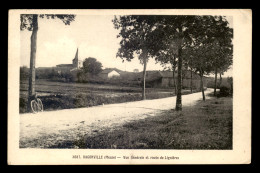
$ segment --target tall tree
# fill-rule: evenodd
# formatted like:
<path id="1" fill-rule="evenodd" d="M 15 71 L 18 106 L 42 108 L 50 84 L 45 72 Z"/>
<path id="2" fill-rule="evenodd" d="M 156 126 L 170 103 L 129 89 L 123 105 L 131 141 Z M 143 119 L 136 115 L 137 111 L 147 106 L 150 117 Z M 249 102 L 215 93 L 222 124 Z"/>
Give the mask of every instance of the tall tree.
<path id="1" fill-rule="evenodd" d="M 212 70 L 212 59 L 214 55 L 211 47 L 207 45 L 200 45 L 196 52 L 197 56 L 196 60 L 194 64 L 195 65 L 194 67 L 197 72 L 199 72 L 199 74 L 201 81 L 201 89 L 203 100 L 204 102 L 205 100 L 204 85 L 203 78 L 205 74 L 209 74 Z"/>
<path id="2" fill-rule="evenodd" d="M 214 60 L 215 61 L 214 66 L 215 81 L 214 90 L 214 94 L 216 97 L 216 91 L 217 85 L 218 85 L 220 86 L 222 82 L 222 75 L 229 69 L 233 62 L 233 49 L 232 45 L 220 45 L 222 44 L 218 45 L 219 48 L 217 50 L 215 54 L 216 54 Z M 220 82 L 217 84 L 217 76 L 218 72 L 220 76 Z"/>
<path id="3" fill-rule="evenodd" d="M 232 63 L 232 37 L 233 31 L 228 27 L 227 22 L 222 16 L 199 16 L 200 21 L 195 27 L 199 29 L 195 29 L 193 34 L 194 36 L 190 45 L 186 46 L 189 47 L 188 51 L 191 55 L 188 56 L 192 57 L 192 64 L 190 64 L 190 67 L 194 67 L 196 71 L 200 73 L 201 79 L 201 85 L 203 86 L 203 81 L 202 79 L 204 74 L 207 74 L 213 71 L 216 77 L 219 69 L 226 70 Z M 203 96 L 203 100 L 205 100 L 205 96 L 203 87 L 201 86 Z M 216 92 L 216 79 L 215 81 L 215 94 Z"/>
<path id="4" fill-rule="evenodd" d="M 153 52 L 155 47 L 156 41 L 152 35 L 151 34 L 155 27 L 156 23 L 156 16 L 128 15 L 126 16 L 115 16 L 114 21 L 113 19 L 114 27 L 119 30 L 120 30 L 118 37 L 121 37 L 120 45 L 121 45 L 117 53 L 117 57 L 119 57 L 128 61 L 130 61 L 137 55 L 139 59 L 141 64 L 143 64 L 143 78 L 142 95 L 142 99 L 145 100 L 146 99 L 145 90 L 146 86 L 145 88 L 146 69 L 149 58 L 149 57 L 153 57 L 151 52 Z"/>
<path id="5" fill-rule="evenodd" d="M 30 110 L 30 105 L 29 107 L 32 98 L 35 94 L 35 76 L 36 78 L 35 71 L 36 54 L 37 42 L 37 33 L 39 28 L 38 25 L 38 19 L 41 18 L 53 19 L 57 18 L 61 20 L 62 20 L 65 25 L 69 25 L 75 19 L 75 15 L 60 15 L 40 14 L 21 14 L 20 17 L 20 30 L 27 30 L 32 31 L 31 38 L 31 43 L 30 62 L 30 67 L 29 80 L 28 99 L 27 111 L 29 112 Z"/>
<path id="6" fill-rule="evenodd" d="M 210 73 L 214 67 L 214 63 L 215 51 L 216 53 L 214 45 L 206 41 L 207 37 L 204 37 L 200 36 L 202 37 L 197 37 L 197 38 L 193 40 L 193 43 L 189 49 L 188 53 L 189 52 L 192 53 L 193 58 L 192 59 L 192 64 L 191 68 L 194 69 L 194 72 L 199 73 L 200 78 L 201 82 L 201 87 L 202 97 L 205 102 L 204 84 L 203 79 L 204 75 L 206 75 Z"/>
<path id="7" fill-rule="evenodd" d="M 180 111 L 182 110 L 182 93 L 181 95 L 182 87 L 182 80 L 183 52 L 183 48 L 193 40 L 191 39 L 195 36 L 196 30 L 200 30 L 201 29 L 195 26 L 199 24 L 200 24 L 201 20 L 196 16 L 187 16 L 178 15 L 174 16 L 162 16 L 160 21 L 158 21 L 158 26 L 155 31 L 156 32 L 160 33 L 158 38 L 157 37 L 157 42 L 161 44 L 156 45 L 159 46 L 160 50 L 167 50 L 170 44 L 171 53 L 175 56 L 172 56 L 172 61 L 176 55 L 177 62 L 178 75 L 177 78 L 177 93 L 175 110 Z M 160 40 L 164 40 L 165 41 L 160 41 Z"/>
<path id="8" fill-rule="evenodd" d="M 207 38 L 214 46 L 215 51 L 214 62 L 214 68 L 213 73 L 215 74 L 215 78 L 214 95 L 216 95 L 217 81 L 217 74 L 220 73 L 220 74 L 228 70 L 231 65 L 232 65 L 233 51 L 232 39 L 233 37 L 233 29 L 229 27 L 228 22 L 225 17 L 225 16 L 213 16 L 209 19 L 211 19 L 210 24 L 210 26 L 207 31 L 208 38 Z"/>

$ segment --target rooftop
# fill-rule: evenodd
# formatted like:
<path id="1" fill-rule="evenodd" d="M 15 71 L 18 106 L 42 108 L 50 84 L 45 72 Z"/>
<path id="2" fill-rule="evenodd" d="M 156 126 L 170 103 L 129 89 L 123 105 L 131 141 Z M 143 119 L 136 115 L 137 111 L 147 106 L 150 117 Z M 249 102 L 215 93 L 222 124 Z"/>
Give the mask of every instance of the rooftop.
<path id="1" fill-rule="evenodd" d="M 58 64 L 60 65 L 56 65 L 56 67 L 73 67 L 73 64 Z"/>
<path id="2" fill-rule="evenodd" d="M 115 71 L 119 73 L 123 72 L 122 71 L 116 68 L 107 68 L 105 69 L 100 73 L 104 74 L 111 73 L 109 72 Z"/>

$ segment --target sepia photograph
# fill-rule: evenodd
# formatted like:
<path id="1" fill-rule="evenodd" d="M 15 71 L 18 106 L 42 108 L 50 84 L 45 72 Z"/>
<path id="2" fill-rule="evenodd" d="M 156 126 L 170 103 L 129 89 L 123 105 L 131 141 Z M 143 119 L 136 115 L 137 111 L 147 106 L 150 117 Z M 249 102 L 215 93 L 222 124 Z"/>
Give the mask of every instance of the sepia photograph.
<path id="1" fill-rule="evenodd" d="M 250 22 L 250 11 L 227 10 L 219 11 L 209 10 L 205 12 L 201 10 L 147 10 L 142 13 L 136 10 L 12 10 L 9 14 L 9 31 L 16 34 L 9 36 L 9 63 L 12 67 L 9 78 L 9 92 L 15 96 L 10 99 L 8 124 L 16 127 L 8 130 L 8 140 L 9 164 L 92 164 L 173 164 L 206 163 L 207 158 L 202 161 L 196 157 L 209 157 L 213 151 L 216 160 L 209 163 L 231 163 L 231 159 L 223 159 L 224 153 L 230 153 L 230 158 L 237 157 L 232 152 L 240 154 L 241 158 L 237 163 L 250 163 L 250 139 L 251 117 L 248 99 L 243 100 L 247 103 L 240 107 L 241 111 L 236 107 L 242 96 L 250 99 L 250 95 L 245 95 L 241 86 L 245 81 L 239 79 L 237 71 L 243 72 L 241 65 L 250 76 L 251 57 L 238 57 L 234 50 L 239 51 L 237 41 L 244 38 L 237 35 L 240 31 L 235 23 L 235 19 L 242 19 Z M 24 161 L 15 154 L 28 156 L 28 161 Z M 249 44 L 244 54 L 251 56 Z M 251 91 L 250 81 L 243 88 Z M 242 156 L 238 144 L 242 146 L 245 156 Z M 250 24 L 247 38 L 250 42 Z M 248 59 L 248 64 L 238 64 Z M 244 18 L 237 15 L 244 12 Z M 194 152 L 194 158 L 187 152 Z M 52 157 L 60 157 L 59 162 Z M 237 112 L 242 113 L 239 120 Z M 243 139 L 245 144 L 238 142 Z"/>

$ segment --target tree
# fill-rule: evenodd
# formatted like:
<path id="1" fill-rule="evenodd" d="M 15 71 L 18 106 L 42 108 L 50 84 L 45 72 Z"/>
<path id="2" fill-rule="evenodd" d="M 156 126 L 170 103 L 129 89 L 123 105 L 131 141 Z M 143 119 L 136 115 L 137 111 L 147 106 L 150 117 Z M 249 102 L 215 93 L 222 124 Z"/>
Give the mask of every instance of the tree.
<path id="1" fill-rule="evenodd" d="M 161 65 L 166 66 L 167 64 L 171 64 L 171 66 L 170 70 L 172 70 L 173 74 L 173 79 L 174 91 L 176 95 L 177 93 L 177 87 L 175 77 L 175 73 L 177 64 L 176 55 L 170 50 L 170 46 L 167 48 L 169 49 L 163 50 L 158 51 L 156 55 L 155 60 L 161 63 Z"/>
<path id="2" fill-rule="evenodd" d="M 29 111 L 30 104 L 32 96 L 36 95 L 35 94 L 35 76 L 36 78 L 35 71 L 36 54 L 37 42 L 37 33 L 39 28 L 38 25 L 38 20 L 39 16 L 41 18 L 53 19 L 57 18 L 61 20 L 62 20 L 65 25 L 69 25 L 75 19 L 75 15 L 60 15 L 40 14 L 21 14 L 20 17 L 20 30 L 27 30 L 32 31 L 31 39 L 31 43 L 30 62 L 29 83 L 28 96 L 28 102 L 27 111 Z"/>
<path id="3" fill-rule="evenodd" d="M 166 15 L 160 15 L 158 16 L 124 16 L 114 20 L 115 28 L 121 30 L 119 36 L 123 37 L 120 43 L 121 47 L 118 52 L 118 57 L 125 57 L 128 61 L 133 58 L 134 53 L 138 54 L 140 60 L 143 60 L 144 68 L 143 77 L 145 81 L 145 75 L 147 55 L 149 55 L 164 63 L 168 61 L 173 64 L 177 61 L 178 76 L 177 79 L 177 93 L 175 110 L 179 111 L 182 110 L 182 95 L 181 93 L 182 89 L 183 51 L 188 47 L 195 50 L 190 58 L 193 58 L 188 64 L 193 71 L 200 72 L 203 98 L 205 101 L 205 96 L 203 86 L 203 75 L 209 73 L 209 69 L 212 71 L 214 55 L 212 51 L 214 47 L 212 43 L 217 35 L 213 36 L 216 31 L 214 29 L 210 24 L 214 23 L 213 16 L 190 16 L 178 15 L 174 16 Z M 145 90 L 145 82 L 143 87 Z"/>
<path id="4" fill-rule="evenodd" d="M 189 58 L 186 59 L 190 65 L 189 66 L 194 68 L 196 72 L 199 72 L 201 79 L 201 88 L 204 101 L 205 97 L 203 85 L 203 75 L 208 74 L 214 70 L 215 76 L 215 94 L 216 90 L 216 76 L 219 69 L 226 70 L 232 63 L 232 33 L 233 35 L 232 29 L 228 28 L 227 21 L 222 18 L 222 16 L 199 16 L 198 18 L 201 22 L 194 26 L 199 29 L 194 29 L 193 36 L 191 44 L 186 46 L 188 52 L 186 56 L 190 56 L 192 63 L 189 62 Z"/>
<path id="5" fill-rule="evenodd" d="M 121 46 L 119 50 L 119 57 L 126 57 L 127 60 L 131 60 L 133 57 L 133 53 L 135 52 L 140 55 L 139 58 L 140 60 L 144 60 L 144 70 L 143 77 L 145 81 L 146 62 L 148 53 L 152 58 L 157 56 L 159 61 L 165 62 L 165 56 L 161 56 L 161 59 L 158 55 L 158 51 L 165 51 L 168 57 L 172 55 L 172 57 L 170 61 L 174 62 L 174 58 L 178 59 L 177 60 L 178 76 L 177 88 L 176 109 L 177 111 L 182 110 L 182 99 L 181 95 L 182 85 L 182 63 L 183 65 L 182 50 L 186 44 L 189 44 L 194 36 L 202 35 L 204 31 L 199 27 L 202 25 L 206 25 L 204 21 L 208 17 L 196 16 L 185 16 L 179 15 L 173 16 L 165 15 L 167 16 L 160 15 L 158 16 L 124 16 L 114 20 L 115 28 L 117 29 L 121 28 L 120 36 L 122 37 Z"/>
<path id="6" fill-rule="evenodd" d="M 82 67 L 85 73 L 89 73 L 93 75 L 95 75 L 99 74 L 102 70 L 102 65 L 98 60 L 97 62 L 96 58 L 88 57 L 90 58 L 86 58 L 83 63 L 83 67 Z"/>
<path id="7" fill-rule="evenodd" d="M 187 50 L 188 54 L 192 54 L 192 64 L 190 64 L 191 68 L 195 70 L 193 71 L 200 74 L 199 75 L 201 80 L 201 88 L 203 100 L 205 101 L 204 85 L 203 80 L 203 76 L 212 72 L 212 70 L 216 67 L 214 66 L 215 62 L 215 59 L 217 50 L 218 50 L 215 44 L 209 41 L 210 37 L 207 34 L 206 30 L 203 31 L 205 31 L 204 34 L 206 35 L 199 35 L 192 40 L 192 44 L 186 47 L 186 52 Z"/>
<path id="8" fill-rule="evenodd" d="M 182 74 L 183 58 L 182 53 L 184 47 L 185 49 L 186 44 L 189 44 L 194 36 L 193 33 L 196 33 L 196 30 L 200 30 L 200 28 L 196 26 L 202 22 L 197 16 L 186 16 L 180 15 L 172 16 L 166 15 L 168 16 L 161 16 L 161 18 L 158 22 L 157 28 L 155 29 L 154 33 L 159 36 L 155 42 L 160 43 L 156 45 L 159 46 L 160 50 L 165 50 L 170 49 L 172 55 L 172 62 L 174 62 L 174 59 L 176 55 L 177 63 L 178 74 L 177 79 L 177 93 L 175 110 L 180 111 L 182 110 L 182 93 L 181 95 L 182 87 Z"/>
<path id="9" fill-rule="evenodd" d="M 137 15 L 129 15 L 125 16 L 115 16 L 113 22 L 115 29 L 117 29 L 121 31 L 117 37 L 121 37 L 120 45 L 121 45 L 117 53 L 117 57 L 118 57 L 122 58 L 124 63 L 124 60 L 130 61 L 135 57 L 133 56 L 137 55 L 139 59 L 141 64 L 143 64 L 143 78 L 142 95 L 142 99 L 144 100 L 146 99 L 145 92 L 145 87 L 146 69 L 149 58 L 150 57 L 152 57 L 152 52 L 156 50 L 156 46 L 153 46 L 157 44 L 156 43 L 155 37 L 151 34 L 156 26 L 157 18 L 156 16 L 149 16 L 143 15 L 145 16 Z"/>
<path id="10" fill-rule="evenodd" d="M 193 55 L 197 56 L 195 57 L 193 63 L 193 67 L 195 70 L 195 72 L 198 72 L 201 80 L 201 89 L 203 100 L 204 101 L 205 101 L 205 97 L 204 88 L 203 78 L 205 74 L 209 74 L 212 70 L 213 66 L 212 64 L 212 60 L 214 56 L 214 50 L 211 45 L 204 44 L 200 44 L 199 46 L 194 48 L 194 53 Z"/>
<path id="11" fill-rule="evenodd" d="M 224 18 L 226 17 L 218 16 L 213 16 L 215 17 L 211 17 L 211 26 L 209 31 L 210 33 L 208 34 L 209 38 L 213 44 L 215 48 L 214 64 L 215 82 L 214 90 L 214 94 L 216 97 L 217 79 L 217 73 L 220 73 L 220 80 L 222 80 L 221 77 L 221 73 L 227 71 L 232 64 L 233 52 L 232 37 L 233 39 L 233 29 L 228 27 L 228 21 Z"/>

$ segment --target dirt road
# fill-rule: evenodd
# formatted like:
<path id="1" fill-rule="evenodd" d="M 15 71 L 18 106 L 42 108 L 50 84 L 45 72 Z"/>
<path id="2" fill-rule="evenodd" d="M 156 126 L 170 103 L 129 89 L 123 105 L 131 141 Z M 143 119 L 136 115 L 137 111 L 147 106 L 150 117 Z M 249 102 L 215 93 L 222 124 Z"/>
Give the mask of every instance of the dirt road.
<path id="1" fill-rule="evenodd" d="M 175 107 L 176 97 L 171 97 L 167 98 L 132 102 L 99 106 L 92 107 L 88 108 L 70 109 L 54 111 L 44 112 L 36 114 L 20 114 L 20 147 L 33 148 L 46 148 L 57 144 L 64 141 L 76 140 L 87 134 L 91 135 L 108 128 L 118 127 L 126 122 L 145 118 L 149 116 L 153 116 L 160 111 L 172 109 Z M 202 96 L 201 92 L 182 96 L 182 102 L 183 106 L 190 106 L 195 105 L 196 101 L 201 100 Z M 206 89 L 205 94 L 213 93 L 213 89 Z"/>

